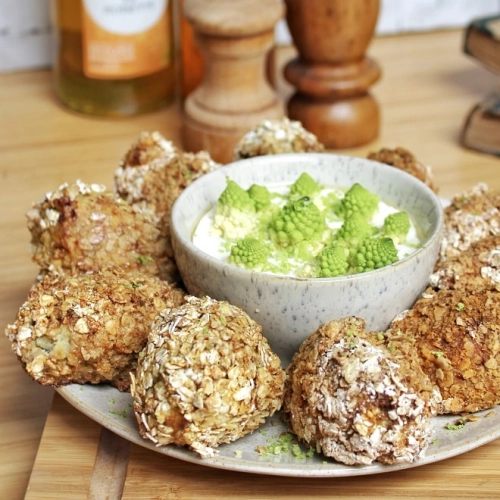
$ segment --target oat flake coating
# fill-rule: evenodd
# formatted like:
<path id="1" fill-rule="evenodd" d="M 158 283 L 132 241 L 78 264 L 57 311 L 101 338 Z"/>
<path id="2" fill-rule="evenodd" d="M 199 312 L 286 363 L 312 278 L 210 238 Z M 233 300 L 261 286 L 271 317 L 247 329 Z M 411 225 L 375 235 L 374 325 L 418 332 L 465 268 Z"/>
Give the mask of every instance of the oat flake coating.
<path id="1" fill-rule="evenodd" d="M 234 154 L 234 160 L 238 160 L 247 158 L 284 153 L 317 152 L 323 152 L 325 148 L 319 141 L 315 135 L 305 129 L 299 121 L 293 121 L 284 116 L 284 118 L 272 120 L 264 120 L 253 129 L 246 133 L 239 141 L 235 147 Z"/>
<path id="2" fill-rule="evenodd" d="M 33 259 L 40 267 L 42 271 L 71 274 L 92 272 L 103 268 L 118 267 L 131 271 L 138 271 L 157 276 L 168 281 L 175 281 L 178 277 L 170 240 L 162 236 L 156 226 L 144 213 L 118 200 L 103 186 L 77 181 L 71 184 L 65 183 L 55 191 L 47 194 L 27 212 L 27 225 L 31 234 L 32 254 Z"/>
<path id="3" fill-rule="evenodd" d="M 474 412 L 490 408 L 500 403 L 500 292 L 479 288 L 473 291 L 466 289 L 448 290 L 444 289 L 437 292 L 430 287 L 411 309 L 394 320 L 391 326 L 393 332 L 403 332 L 403 337 L 413 337 L 415 348 L 414 354 L 423 370 L 441 392 L 442 402 L 438 407 L 438 413 L 451 413 Z M 399 349 L 398 342 L 394 339 L 393 344 L 394 349 Z"/>
<path id="4" fill-rule="evenodd" d="M 382 346 L 377 346 L 370 340 L 377 334 L 365 332 L 365 322 L 361 319 L 350 317 L 324 324 L 304 342 L 288 367 L 283 410 L 292 431 L 301 439 L 325 455 L 345 464 L 369 464 L 375 461 L 390 463 L 415 461 L 423 455 L 432 434 L 430 423 L 433 408 L 405 383 L 398 364 L 391 359 L 388 351 Z"/>
<path id="5" fill-rule="evenodd" d="M 370 152 L 366 158 L 393 166 L 414 176 L 426 184 L 431 189 L 437 193 L 438 189 L 434 181 L 433 174 L 430 166 L 424 164 L 416 158 L 414 154 L 402 147 L 396 147 L 395 149 L 383 148 L 375 152 Z"/>
<path id="6" fill-rule="evenodd" d="M 134 407 L 141 435 L 159 446 L 168 444 L 187 445 L 203 457 L 214 456 L 217 447 L 222 443 L 231 442 L 255 430 L 271 415 L 281 407 L 285 374 L 279 359 L 271 350 L 267 341 L 262 335 L 261 327 L 240 309 L 227 303 L 205 298 L 188 297 L 187 303 L 174 310 L 166 310 L 159 315 L 153 324 L 146 348 L 140 355 L 136 373 L 132 379 L 131 392 L 134 399 Z"/>
<path id="7" fill-rule="evenodd" d="M 155 159 L 167 157 L 177 154 L 178 151 L 172 142 L 164 138 L 158 131 L 150 132 L 145 131 L 140 133 L 138 137 L 131 146 L 124 156 L 121 163 L 123 167 L 134 167 L 148 164 Z"/>
<path id="8" fill-rule="evenodd" d="M 496 191 L 490 191 L 487 185 L 483 183 L 479 183 L 469 190 L 453 198 L 450 205 L 444 210 L 444 229 L 439 256 L 440 260 L 456 256 L 469 248 L 471 244 L 492 235 L 500 235 L 500 193 Z"/>
<path id="9" fill-rule="evenodd" d="M 31 288 L 27 299 L 20 309 L 15 322 L 7 327 L 6 332 L 13 350 L 28 374 L 42 385 L 60 386 L 70 383 L 93 383 L 110 382 L 121 390 L 127 390 L 130 383 L 129 372 L 134 369 L 139 351 L 145 346 L 150 325 L 158 312 L 167 307 L 175 307 L 183 302 L 184 292 L 157 278 L 138 273 L 126 273 L 117 269 L 109 269 L 89 274 L 67 275 L 46 275 Z"/>
<path id="10" fill-rule="evenodd" d="M 157 147 L 157 143 L 168 142 L 157 133 L 150 134 L 143 132 L 133 147 L 127 154 L 114 174 L 114 190 L 117 196 L 132 205 L 151 214 L 162 234 L 169 236 L 170 217 L 173 204 L 182 191 L 192 182 L 203 175 L 221 166 L 212 160 L 208 152 L 202 151 L 195 153 L 182 152 L 172 146 L 172 149 Z M 137 144 L 141 144 L 142 148 L 138 148 Z"/>
<path id="11" fill-rule="evenodd" d="M 139 208 L 151 212 L 159 223 L 168 223 L 173 204 L 182 191 L 192 182 L 203 175 L 221 166 L 213 161 L 207 152 L 202 151 L 197 153 L 180 153 L 166 157 L 154 159 L 150 163 L 138 166 L 121 166 L 115 171 L 114 180 L 114 189 L 117 195 L 126 202 Z"/>
<path id="12" fill-rule="evenodd" d="M 439 262 L 430 277 L 430 285 L 436 289 L 467 289 L 472 293 L 479 289 L 486 289 L 495 290 L 500 292 L 500 234 L 485 237 L 473 243 L 465 250 L 455 256 L 451 256 Z"/>

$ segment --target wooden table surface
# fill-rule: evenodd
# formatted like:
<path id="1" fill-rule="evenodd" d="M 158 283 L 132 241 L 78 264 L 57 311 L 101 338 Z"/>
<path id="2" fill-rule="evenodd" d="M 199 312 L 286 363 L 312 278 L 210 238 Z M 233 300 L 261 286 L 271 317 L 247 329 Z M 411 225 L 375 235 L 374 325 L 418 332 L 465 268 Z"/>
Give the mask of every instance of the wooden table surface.
<path id="1" fill-rule="evenodd" d="M 500 498 L 500 439 L 466 454 L 434 464 L 394 473 L 343 479 L 301 479 L 228 472 L 190 464 L 152 452 L 135 445 L 119 444 L 118 453 L 124 458 L 113 472 L 98 451 L 99 442 L 114 442 L 106 431 L 101 434 L 101 427 L 70 406 L 50 389 L 38 386 L 24 373 L 5 339 L 0 344 L 0 484 L 1 498 L 54 499 L 107 498 L 101 484 L 117 485 L 113 479 L 124 477 L 123 498 L 191 499 L 203 497 L 212 499 L 323 498 Z M 34 201 L 63 182 L 79 178 L 86 182 L 111 183 L 113 172 L 126 149 L 142 130 L 158 130 L 179 145 L 180 118 L 178 104 L 161 111 L 127 120 L 114 121 L 75 115 L 60 107 L 53 98 L 50 73 L 42 71 L 0 75 L 0 169 L 1 175 L 0 220 L 2 235 L 0 275 L 1 325 L 12 322 L 35 276 L 36 269 L 30 260 L 29 236 L 25 223 L 25 213 Z M 500 159 L 460 148 L 456 140 L 465 116 L 474 104 L 496 88 L 496 77 L 461 53 L 461 31 L 376 38 L 368 51 L 382 66 L 383 78 L 373 89 L 382 109 L 382 129 L 378 141 L 360 148 L 341 152 L 359 156 L 381 147 L 405 146 L 432 167 L 442 195 L 448 197 L 484 180 L 494 189 L 500 188 Z M 277 86 L 285 97 L 290 88 L 280 80 Z"/>

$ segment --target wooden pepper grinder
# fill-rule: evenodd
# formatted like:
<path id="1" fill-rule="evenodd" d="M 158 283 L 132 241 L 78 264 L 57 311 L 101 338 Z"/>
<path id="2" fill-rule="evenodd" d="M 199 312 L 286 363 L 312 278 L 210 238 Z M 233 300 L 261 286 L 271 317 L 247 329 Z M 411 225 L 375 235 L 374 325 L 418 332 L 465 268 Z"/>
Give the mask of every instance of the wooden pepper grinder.
<path id="1" fill-rule="evenodd" d="M 193 27 L 195 40 L 203 56 L 204 76 L 200 86 L 188 96 L 184 103 L 182 138 L 184 148 L 189 151 L 207 150 L 215 161 L 226 163 L 232 161 L 234 148 L 239 139 L 263 119 L 274 119 L 284 116 L 284 106 L 266 78 L 266 56 L 274 41 L 274 25 L 284 15 L 282 0 L 184 0 L 184 14 Z"/>
<path id="2" fill-rule="evenodd" d="M 286 19 L 293 40 L 299 55 L 285 66 L 285 78 L 295 87 L 296 92 L 288 102 L 288 117 L 300 121 L 306 129 L 315 134 L 327 148 L 336 149 L 355 147 L 369 142 L 377 137 L 379 129 L 379 106 L 367 90 L 379 79 L 381 72 L 377 63 L 364 55 L 374 34 L 379 11 L 379 0 L 285 0 L 287 11 Z"/>

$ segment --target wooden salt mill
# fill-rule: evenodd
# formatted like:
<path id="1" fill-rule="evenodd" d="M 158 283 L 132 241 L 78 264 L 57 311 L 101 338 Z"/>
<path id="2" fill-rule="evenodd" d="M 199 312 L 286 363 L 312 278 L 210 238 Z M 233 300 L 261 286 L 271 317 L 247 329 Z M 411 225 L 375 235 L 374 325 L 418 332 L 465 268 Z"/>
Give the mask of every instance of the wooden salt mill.
<path id="1" fill-rule="evenodd" d="M 195 40 L 203 56 L 204 76 L 200 86 L 188 96 L 184 103 L 182 138 L 184 148 L 189 151 L 207 150 L 215 161 L 226 163 L 232 161 L 234 148 L 239 139 L 263 119 L 272 119 L 284 116 L 284 106 L 266 78 L 266 56 L 274 41 L 274 25 L 284 15 L 282 0 L 184 0 L 184 14 L 193 27 Z"/>
<path id="2" fill-rule="evenodd" d="M 315 134 L 326 147 L 332 149 L 350 148 L 366 144 L 377 137 L 379 129 L 379 106 L 368 90 L 380 77 L 381 71 L 376 62 L 364 55 L 374 34 L 379 11 L 379 0 L 285 0 L 287 11 L 286 19 L 293 40 L 299 55 L 285 66 L 285 78 L 295 87 L 296 92 L 288 102 L 288 117 L 300 121 L 306 129 Z"/>

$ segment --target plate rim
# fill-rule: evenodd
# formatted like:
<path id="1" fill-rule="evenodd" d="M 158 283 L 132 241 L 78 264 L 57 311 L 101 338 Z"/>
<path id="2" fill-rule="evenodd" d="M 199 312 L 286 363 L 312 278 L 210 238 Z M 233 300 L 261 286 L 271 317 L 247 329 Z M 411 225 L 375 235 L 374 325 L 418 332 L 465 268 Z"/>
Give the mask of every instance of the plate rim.
<path id="1" fill-rule="evenodd" d="M 466 443 L 455 447 L 451 444 L 428 454 L 436 445 L 430 444 L 422 458 L 413 462 L 405 462 L 388 465 L 375 462 L 369 465 L 346 465 L 339 462 L 319 463 L 308 463 L 297 459 L 295 463 L 285 462 L 275 462 L 263 459 L 258 461 L 259 453 L 255 451 L 256 460 L 224 456 L 217 454 L 213 457 L 203 458 L 188 448 L 175 445 L 158 446 L 140 436 L 132 404 L 132 397 L 130 393 L 121 391 L 107 384 L 92 385 L 88 384 L 70 384 L 56 388 L 58 394 L 80 412 L 117 435 L 142 447 L 166 456 L 202 466 L 230 471 L 287 477 L 316 478 L 334 478 L 381 474 L 423 466 L 457 456 L 482 446 L 500 437 L 500 416 L 497 426 L 489 429 L 480 436 L 466 439 Z M 123 417 L 108 411 L 109 414 L 78 397 L 78 393 L 87 390 L 103 391 L 112 399 L 118 396 L 129 399 L 130 414 L 126 418 L 133 418 L 135 426 L 126 423 Z M 437 426 L 443 427 L 449 422 L 453 422 L 460 418 L 459 414 L 437 415 L 431 419 L 435 430 Z M 219 449 L 236 447 L 243 440 L 250 439 L 258 430 L 229 444 L 222 445 Z M 480 415 L 497 411 L 499 406 L 474 413 Z M 277 412 L 274 417 L 268 418 L 265 425 L 280 419 L 281 412 Z M 325 456 L 325 460 L 333 460 Z"/>

